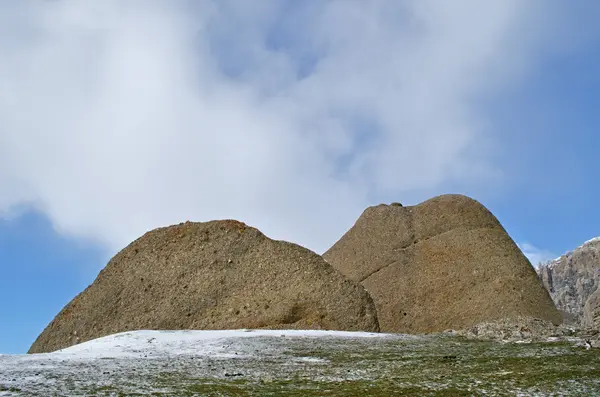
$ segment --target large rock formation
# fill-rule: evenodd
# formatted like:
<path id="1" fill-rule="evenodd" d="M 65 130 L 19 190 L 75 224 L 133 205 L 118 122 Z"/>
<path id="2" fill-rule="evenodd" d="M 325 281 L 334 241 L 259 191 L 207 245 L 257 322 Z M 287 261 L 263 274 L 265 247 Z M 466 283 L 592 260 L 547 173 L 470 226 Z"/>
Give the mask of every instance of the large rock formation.
<path id="1" fill-rule="evenodd" d="M 361 285 L 345 278 L 318 255 L 295 244 L 271 240 L 257 230 L 237 221 L 214 221 L 205 223 L 187 223 L 151 231 L 132 243 L 113 258 L 89 287 L 70 302 L 46 328 L 31 347 L 29 353 L 48 352 L 99 337 L 128 330 L 149 329 L 235 329 L 240 328 L 364 330 L 379 331 L 374 303 Z"/>
<path id="2" fill-rule="evenodd" d="M 600 288 L 597 288 L 595 292 L 588 298 L 584 306 L 582 322 L 582 326 L 588 328 L 593 328 L 600 331 Z"/>
<path id="3" fill-rule="evenodd" d="M 346 276 L 363 284 L 375 301 L 381 330 L 385 332 L 404 332 L 409 333 L 432 332 L 469 327 L 481 322 L 513 317 L 533 317 L 559 323 L 561 318 L 548 293 L 537 278 L 534 269 L 494 216 L 478 202 L 462 195 L 443 195 L 411 207 L 403 207 L 399 204 L 381 205 L 368 208 L 346 234 L 324 254 L 324 258 Z"/>
<path id="4" fill-rule="evenodd" d="M 565 319 L 575 324 L 588 327 L 593 326 L 600 328 L 600 237 L 588 241 L 574 250 L 567 253 L 552 261 L 542 264 L 538 268 L 538 274 L 544 285 L 548 290 L 558 309 L 564 312 Z"/>

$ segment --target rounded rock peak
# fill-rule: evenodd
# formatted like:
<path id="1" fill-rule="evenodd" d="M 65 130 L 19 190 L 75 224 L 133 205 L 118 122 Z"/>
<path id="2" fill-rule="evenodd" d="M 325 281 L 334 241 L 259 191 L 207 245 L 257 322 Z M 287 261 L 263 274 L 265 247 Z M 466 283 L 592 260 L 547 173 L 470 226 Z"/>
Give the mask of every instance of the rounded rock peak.
<path id="1" fill-rule="evenodd" d="M 30 347 L 30 353 L 48 352 L 107 335 L 137 329 L 229 329 L 252 328 L 289 329 L 322 329 L 377 332 L 379 328 L 375 306 L 370 296 L 360 284 L 347 279 L 317 254 L 296 244 L 270 239 L 256 229 L 236 220 L 219 220 L 206 222 L 186 222 L 149 231 L 115 255 L 90 286 L 67 304 Z"/>
<path id="2" fill-rule="evenodd" d="M 196 222 L 188 221 L 173 225 L 158 228 L 153 230 L 147 233 L 158 233 L 171 230 L 190 230 L 210 228 L 218 229 L 219 228 L 224 230 L 226 229 L 235 230 L 246 229 L 251 227 L 240 221 L 232 219 L 225 219 L 221 220 L 215 220 L 204 222 Z M 251 228 L 253 229 L 257 230 L 259 229 Z"/>
<path id="3" fill-rule="evenodd" d="M 388 218 L 398 216 L 404 217 L 410 215 L 419 219 L 414 226 L 418 229 L 423 229 L 417 234 L 430 235 L 443 232 L 458 227 L 499 227 L 500 223 L 494 215 L 480 202 L 470 197 L 460 194 L 444 194 L 433 197 L 413 206 L 404 206 L 397 201 L 390 204 L 381 204 L 368 207 L 359 218 L 360 221 L 382 217 Z"/>
<path id="4" fill-rule="evenodd" d="M 537 278 L 535 272 L 525 257 L 492 213 L 478 201 L 464 195 L 448 194 L 435 197 L 413 206 L 399 207 L 384 204 L 367 208 L 353 226 L 322 256 L 346 276 L 363 284 L 375 302 L 382 332 L 436 332 L 444 329 L 470 326 L 479 322 L 518 316 L 532 316 L 559 323 L 560 316 L 548 294 Z"/>
<path id="5" fill-rule="evenodd" d="M 258 235 L 265 236 L 259 230 L 244 223 L 233 219 L 226 219 L 222 220 L 215 220 L 204 222 L 196 222 L 188 221 L 168 226 L 157 228 L 147 232 L 130 244 L 131 245 L 147 240 L 161 238 L 165 235 L 172 237 L 192 236 L 201 233 L 227 231 L 237 231 L 241 233 L 247 231 L 251 231 Z"/>
<path id="6" fill-rule="evenodd" d="M 458 194 L 447 194 L 434 197 L 415 206 L 412 209 L 415 230 L 417 239 L 427 238 L 444 233 L 450 230 L 462 228 L 470 229 L 489 228 L 499 228 L 503 229 L 496 217 L 482 204 L 478 201 L 467 196 Z"/>
<path id="7" fill-rule="evenodd" d="M 487 208 L 481 203 L 477 200 L 465 195 L 461 194 L 443 194 L 441 195 L 435 196 L 420 203 L 416 206 L 425 206 L 429 205 L 442 206 L 446 205 L 447 206 L 453 205 L 454 206 L 477 207 L 485 209 L 487 212 Z"/>
<path id="8" fill-rule="evenodd" d="M 377 205 L 369 206 L 366 210 L 379 208 L 380 209 L 393 207 L 400 208 L 412 208 L 422 206 L 455 206 L 479 208 L 489 212 L 483 204 L 477 200 L 462 194 L 443 194 L 441 195 L 435 196 L 415 205 L 409 206 L 405 206 L 401 203 L 397 201 L 392 202 L 389 204 L 382 203 Z"/>

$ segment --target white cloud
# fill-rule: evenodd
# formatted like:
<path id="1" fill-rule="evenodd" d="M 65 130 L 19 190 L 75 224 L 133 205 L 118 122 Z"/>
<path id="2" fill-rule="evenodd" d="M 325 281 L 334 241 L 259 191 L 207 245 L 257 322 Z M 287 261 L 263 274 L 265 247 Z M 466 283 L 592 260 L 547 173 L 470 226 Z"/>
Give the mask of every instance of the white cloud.
<path id="1" fill-rule="evenodd" d="M 547 262 L 557 257 L 557 255 L 547 250 L 539 248 L 527 242 L 517 244 L 523 253 L 529 260 L 534 267 L 538 267 L 539 264 Z"/>
<path id="2" fill-rule="evenodd" d="M 99 239 L 117 250 L 146 230 L 184 220 L 236 218 L 258 227 L 272 237 L 292 240 L 322 252 L 349 227 L 365 206 L 391 195 L 404 202 L 417 199 L 455 181 L 474 186 L 495 181 L 502 169 L 486 160 L 486 151 L 499 138 L 491 135 L 477 98 L 512 84 L 535 58 L 536 33 L 545 29 L 537 17 L 548 9 L 543 2 L 499 1 L 309 1 L 305 2 L 245 1 L 24 1 L 0 4 L 0 212 L 27 201 L 45 212 L 60 232 Z"/>

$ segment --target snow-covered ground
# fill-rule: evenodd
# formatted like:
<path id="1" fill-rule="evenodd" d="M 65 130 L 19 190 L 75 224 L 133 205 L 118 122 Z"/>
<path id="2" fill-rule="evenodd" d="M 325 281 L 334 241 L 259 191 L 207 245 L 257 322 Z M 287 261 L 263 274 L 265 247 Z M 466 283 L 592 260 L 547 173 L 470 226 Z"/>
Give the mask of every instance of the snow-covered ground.
<path id="1" fill-rule="evenodd" d="M 517 344 L 471 341 L 447 335 L 414 336 L 410 335 L 325 331 L 228 330 L 224 331 L 140 331 L 120 333 L 91 341 L 52 353 L 28 355 L 0 355 L 0 396 L 159 396 L 298 395 L 299 391 L 305 396 L 328 395 L 436 395 L 439 391 L 451 388 L 458 395 L 525 395 L 530 396 L 555 395 L 600 395 L 600 349 L 587 350 L 571 343 Z"/>
<path id="2" fill-rule="evenodd" d="M 241 330 L 213 330 L 209 331 L 193 330 L 162 331 L 144 330 L 120 333 L 93 340 L 51 353 L 24 355 L 0 355 L 0 396 L 13 395 L 15 390 L 27 390 L 35 395 L 56 384 L 56 378 L 73 379 L 69 383 L 78 385 L 75 390 L 93 390 L 94 385 L 107 386 L 112 382 L 99 375 L 110 375 L 117 376 L 117 382 L 125 381 L 114 372 L 121 370 L 125 372 L 136 371 L 140 374 L 152 372 L 158 363 L 183 368 L 192 361 L 207 363 L 219 361 L 238 361 L 242 359 L 251 360 L 269 353 L 269 339 L 316 339 L 321 340 L 332 339 L 398 338 L 398 335 L 379 333 L 332 331 L 308 330 Z M 290 362 L 318 363 L 324 361 L 317 357 L 290 357 Z M 208 364 L 197 373 L 202 376 L 213 376 L 210 370 L 212 366 Z M 227 366 L 222 366 L 223 371 L 216 373 L 221 376 L 228 377 Z M 142 381 L 138 386 L 143 390 L 149 385 Z M 230 372 L 236 375 L 235 364 Z M 77 376 L 77 374 L 88 373 L 88 376 Z M 401 338 L 416 338 L 407 335 Z"/>
<path id="3" fill-rule="evenodd" d="M 587 245 L 595 243 L 600 242 L 600 237 L 597 237 L 593 238 L 585 242 L 583 245 Z"/>
<path id="4" fill-rule="evenodd" d="M 392 337 L 392 334 L 359 332 L 308 330 L 253 330 L 241 329 L 239 330 L 189 330 L 167 331 L 144 330 L 120 333 L 93 340 L 51 353 L 32 356 L 61 360 L 72 359 L 125 358 L 138 358 L 149 354 L 159 356 L 188 355 L 218 357 L 230 357 L 234 354 L 223 349 L 223 343 L 229 339 L 256 337 L 299 337 L 376 338 Z"/>

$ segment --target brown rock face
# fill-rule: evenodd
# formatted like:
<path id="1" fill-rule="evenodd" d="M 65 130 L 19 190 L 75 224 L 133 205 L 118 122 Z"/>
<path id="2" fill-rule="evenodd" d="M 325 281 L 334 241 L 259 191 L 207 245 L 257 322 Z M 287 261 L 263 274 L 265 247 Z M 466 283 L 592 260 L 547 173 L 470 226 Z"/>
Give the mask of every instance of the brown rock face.
<path id="1" fill-rule="evenodd" d="M 263 328 L 280 329 L 322 329 L 379 331 L 374 303 L 361 285 L 344 277 L 318 255 L 295 244 L 269 239 L 258 230 L 236 221 L 214 221 L 205 223 L 187 223 L 155 230 L 147 233 L 116 255 L 100 273 L 95 281 L 67 305 L 48 326 L 30 348 L 30 353 L 49 352 L 92 339 L 123 331 L 142 329 L 210 329 Z"/>
<path id="2" fill-rule="evenodd" d="M 442 331 L 449 328 L 458 329 L 469 327 L 481 322 L 513 317 L 528 316 L 559 323 L 561 318 L 548 293 L 537 278 L 534 269 L 494 216 L 482 204 L 462 195 L 444 195 L 426 201 L 416 206 L 382 205 L 368 208 L 346 234 L 324 254 L 324 258 L 346 276 L 363 284 L 375 301 L 381 332 L 398 332 L 413 333 Z"/>

